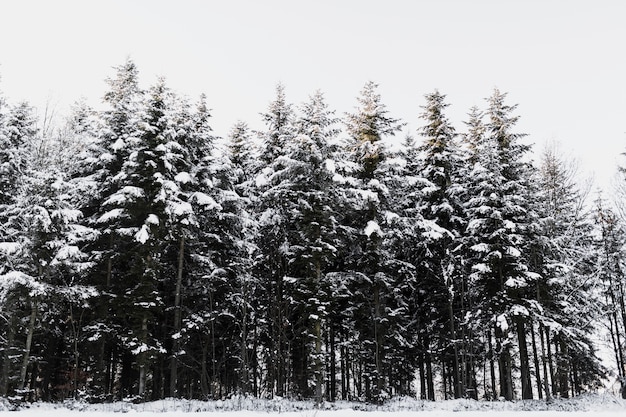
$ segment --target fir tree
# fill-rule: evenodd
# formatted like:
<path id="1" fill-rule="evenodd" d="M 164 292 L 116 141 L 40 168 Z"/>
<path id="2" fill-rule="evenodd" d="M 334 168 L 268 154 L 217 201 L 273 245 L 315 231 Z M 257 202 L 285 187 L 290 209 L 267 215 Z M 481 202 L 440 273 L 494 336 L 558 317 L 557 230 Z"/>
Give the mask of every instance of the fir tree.
<path id="1" fill-rule="evenodd" d="M 388 117 L 386 108 L 376 90 L 377 85 L 369 81 L 359 95 L 357 113 L 346 115 L 346 125 L 350 138 L 350 156 L 353 178 L 346 181 L 351 197 L 351 208 L 344 213 L 342 224 L 345 231 L 346 246 L 343 255 L 347 268 L 352 271 L 352 281 L 349 285 L 350 292 L 357 302 L 351 309 L 351 319 L 359 336 L 355 350 L 363 361 L 365 398 L 369 401 L 380 402 L 388 395 L 386 374 L 390 365 L 386 356 L 391 324 L 388 315 L 392 308 L 392 256 L 385 244 L 386 232 L 383 228 L 387 219 L 395 217 L 388 214 L 391 208 L 387 205 L 388 189 L 385 183 L 386 174 L 385 151 L 382 140 L 395 134 L 403 126 L 398 120 Z"/>
<path id="2" fill-rule="evenodd" d="M 441 347 L 449 357 L 450 364 L 442 364 L 451 370 L 453 383 L 453 397 L 459 398 L 463 391 L 460 369 L 459 348 L 457 344 L 457 315 L 455 310 L 459 302 L 457 296 L 462 295 L 461 280 L 463 275 L 458 261 L 451 252 L 458 246 L 464 222 L 461 204 L 461 188 L 459 182 L 461 178 L 461 158 L 455 142 L 456 132 L 444 114 L 446 106 L 445 96 L 436 91 L 426 96 L 426 102 L 421 118 L 427 123 L 419 130 L 425 141 L 419 149 L 423 155 L 419 174 L 425 181 L 421 193 L 421 215 L 427 221 L 433 222 L 437 228 L 430 233 L 423 233 L 423 258 L 416 263 L 421 280 L 417 290 L 429 295 L 425 302 L 430 305 L 424 308 L 431 312 L 438 311 L 436 320 L 441 340 Z"/>
<path id="3" fill-rule="evenodd" d="M 486 124 L 485 139 L 478 145 L 479 157 L 472 171 L 472 184 L 468 193 L 470 197 L 465 206 L 468 218 L 466 247 L 471 251 L 470 263 L 471 267 L 470 284 L 473 290 L 475 310 L 481 315 L 473 318 L 488 330 L 485 335 L 490 344 L 493 335 L 496 345 L 495 351 L 490 350 L 489 355 L 497 355 L 499 374 L 500 395 L 509 400 L 513 398 L 514 391 L 512 374 L 513 366 L 511 330 L 516 329 L 522 370 L 522 398 L 532 397 L 525 337 L 525 324 L 532 308 L 526 300 L 528 287 L 539 276 L 530 271 L 527 260 L 523 256 L 529 209 L 526 204 L 528 192 L 528 165 L 522 160 L 529 147 L 518 142 L 523 136 L 512 131 L 518 117 L 510 115 L 515 108 L 504 103 L 505 95 L 496 90 L 489 100 L 488 116 L 490 121 Z M 495 393 L 495 375 L 491 361 L 492 387 Z"/>

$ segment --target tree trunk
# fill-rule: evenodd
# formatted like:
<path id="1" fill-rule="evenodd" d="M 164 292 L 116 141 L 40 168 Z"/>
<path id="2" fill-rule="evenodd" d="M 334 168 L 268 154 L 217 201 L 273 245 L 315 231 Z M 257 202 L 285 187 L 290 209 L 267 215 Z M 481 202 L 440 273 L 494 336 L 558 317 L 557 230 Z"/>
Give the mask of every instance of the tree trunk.
<path id="1" fill-rule="evenodd" d="M 418 361 L 418 368 L 420 384 L 420 399 L 422 400 L 426 400 L 427 398 L 426 387 L 426 380 L 424 366 L 424 355 L 422 352 L 419 354 Z"/>
<path id="2" fill-rule="evenodd" d="M 532 346 L 534 366 L 536 383 L 538 391 L 538 398 L 543 400 L 543 390 L 540 371 L 540 367 L 537 348 L 536 338 L 533 321 L 532 323 L 531 321 L 530 328 Z"/>
<path id="3" fill-rule="evenodd" d="M 247 346 L 248 330 L 247 326 L 248 312 L 248 292 L 246 277 L 243 277 L 244 281 L 242 284 L 242 320 L 241 343 L 241 361 L 242 365 L 241 372 L 241 378 L 242 390 L 244 394 L 250 393 L 249 378 L 248 348 Z"/>
<path id="4" fill-rule="evenodd" d="M 210 335 L 211 357 L 211 384 L 210 391 L 213 399 L 217 399 L 215 389 L 217 386 L 217 367 L 216 348 L 215 325 L 215 321 L 213 316 L 210 322 Z M 213 291 L 211 288 L 209 291 L 209 295 L 210 311 L 213 312 L 214 308 Z"/>
<path id="5" fill-rule="evenodd" d="M 112 258 L 111 253 L 113 249 L 113 235 L 111 232 L 109 235 L 109 252 L 107 255 L 107 259 L 106 266 L 107 264 L 106 273 L 106 287 L 107 291 L 111 288 L 112 274 Z"/>
<path id="6" fill-rule="evenodd" d="M 543 386 L 547 402 L 551 399 L 548 376 L 548 368 L 547 364 L 548 360 L 546 357 L 544 337 L 544 328 L 543 323 L 539 325 L 540 334 L 541 350 L 543 369 Z"/>
<path id="7" fill-rule="evenodd" d="M 491 332 L 490 330 L 487 331 L 488 347 L 488 352 L 490 369 L 491 387 L 491 399 L 495 401 L 498 397 L 496 390 L 496 384 L 495 361 L 495 353 L 493 349 L 493 342 Z"/>
<path id="8" fill-rule="evenodd" d="M 8 320 L 7 326 L 8 326 L 5 346 L 4 350 L 2 368 L 2 373 L 0 376 L 1 381 L 0 384 L 0 397 L 6 397 L 8 393 L 9 381 L 9 377 L 11 370 L 11 353 L 14 347 L 13 345 L 15 336 L 15 321 L 14 316 L 15 315 L 11 314 Z"/>
<path id="9" fill-rule="evenodd" d="M 557 396 L 557 380 L 556 382 L 554 367 L 552 350 L 551 346 L 552 346 L 550 338 L 550 328 L 545 328 L 546 342 L 547 351 L 548 359 L 548 364 L 551 384 L 551 388 L 552 396 Z"/>
<path id="10" fill-rule="evenodd" d="M 22 391 L 25 388 L 27 371 L 30 359 L 30 355 L 37 315 L 37 302 L 31 298 L 31 311 L 26 342 L 20 374 L 20 378 L 18 386 L 18 390 Z"/>
<path id="11" fill-rule="evenodd" d="M 455 398 L 461 398 L 462 386 L 462 380 L 460 376 L 459 356 L 456 335 L 453 306 L 453 302 L 452 295 L 450 295 L 450 299 L 448 304 L 450 325 L 449 327 L 453 350 L 453 367 L 452 374 L 454 390 L 453 393 Z"/>
<path id="12" fill-rule="evenodd" d="M 171 398 L 178 398 L 178 353 L 180 349 L 179 340 L 182 325 L 181 310 L 181 293 L 183 273 L 184 261 L 185 237 L 181 236 L 179 244 L 178 263 L 175 288 L 174 301 L 174 336 L 172 339 L 172 352 L 170 366 L 170 377 L 169 392 Z"/>
<path id="13" fill-rule="evenodd" d="M 72 343 L 74 359 L 74 366 L 72 378 L 72 384 L 73 398 L 78 400 L 78 386 L 79 364 L 79 353 L 78 346 L 79 336 L 82 320 L 82 312 L 77 326 L 72 305 L 70 302 L 69 306 L 70 314 L 70 320 L 72 335 Z"/>
<path id="14" fill-rule="evenodd" d="M 519 349 L 521 382 L 522 399 L 533 399 L 530 371 L 530 367 L 526 337 L 526 333 L 523 318 L 518 317 L 516 322 Z"/>
<path id="15" fill-rule="evenodd" d="M 340 347 L 340 353 L 341 357 L 340 360 L 341 382 L 341 397 L 344 402 L 348 399 L 347 390 L 347 378 L 346 353 L 346 347 L 342 344 Z"/>
<path id="16" fill-rule="evenodd" d="M 428 400 L 433 401 L 435 400 L 435 395 L 433 374 L 432 367 L 432 358 L 430 352 L 430 340 L 428 335 L 424 336 L 424 344 L 423 342 L 424 349 L 424 357 L 426 370 L 426 374 L 427 394 Z"/>
<path id="17" fill-rule="evenodd" d="M 203 401 L 204 400 L 208 400 L 210 395 L 209 383 L 209 379 L 207 366 L 208 356 L 208 348 L 209 344 L 208 340 L 201 340 L 202 351 L 201 356 L 200 367 L 201 365 L 200 374 L 200 388 Z"/>
<path id="18" fill-rule="evenodd" d="M 138 396 L 143 399 L 146 391 L 147 371 L 147 358 L 148 352 L 140 352 L 139 355 L 139 377 Z M 148 329 L 147 324 L 147 315 L 144 313 L 141 326 L 141 342 L 145 345 L 147 345 L 147 333 Z"/>
<path id="19" fill-rule="evenodd" d="M 378 403 L 381 398 L 381 394 L 384 388 L 383 359 L 383 351 L 384 341 L 382 329 L 380 327 L 380 323 L 382 319 L 381 314 L 380 287 L 376 283 L 374 290 L 374 317 L 375 347 L 375 365 L 376 369 L 375 390 L 375 398 Z"/>
<path id="20" fill-rule="evenodd" d="M 503 339 L 502 330 L 496 327 L 495 331 L 496 337 L 496 348 L 499 353 L 498 356 L 499 380 L 500 384 L 500 395 L 507 401 L 513 400 L 511 355 L 508 344 L 502 342 Z"/>
<path id="21" fill-rule="evenodd" d="M 276 395 L 281 397 L 284 396 L 284 379 L 285 367 L 284 348 L 285 342 L 283 337 L 284 333 L 283 325 L 284 323 L 283 298 L 283 279 L 282 275 L 279 275 L 276 282 L 277 290 L 276 299 L 277 319 L 276 325 L 277 341 L 276 354 L 277 358 L 276 369 Z"/>
<path id="22" fill-rule="evenodd" d="M 257 339 L 258 331 L 257 316 L 255 313 L 253 323 L 253 336 L 252 357 L 253 361 L 252 364 L 252 368 L 253 376 L 252 374 L 253 381 L 253 385 L 252 390 L 255 397 L 260 396 L 259 391 L 258 380 L 259 382 L 258 359 L 257 353 L 258 347 L 258 337 Z"/>
<path id="23" fill-rule="evenodd" d="M 559 350 L 559 356 L 557 364 L 558 368 L 559 378 L 559 389 L 561 398 L 569 398 L 569 367 L 568 346 L 561 337 L 558 338 Z"/>
<path id="24" fill-rule="evenodd" d="M 336 399 L 337 390 L 336 369 L 336 353 L 335 338 L 334 327 L 330 326 L 330 380 L 330 388 L 329 393 L 330 395 L 329 400 L 333 403 Z"/>
<path id="25" fill-rule="evenodd" d="M 315 348 L 315 358 L 314 362 L 315 370 L 315 379 L 316 383 L 315 390 L 315 400 L 317 404 L 321 404 L 323 400 L 324 368 L 324 362 L 322 356 L 322 343 L 321 320 L 320 313 L 321 315 L 321 310 L 318 305 L 319 302 L 314 305 L 317 307 L 315 313 L 314 326 Z M 315 264 L 315 299 L 317 300 L 320 294 L 321 265 L 318 259 Z"/>

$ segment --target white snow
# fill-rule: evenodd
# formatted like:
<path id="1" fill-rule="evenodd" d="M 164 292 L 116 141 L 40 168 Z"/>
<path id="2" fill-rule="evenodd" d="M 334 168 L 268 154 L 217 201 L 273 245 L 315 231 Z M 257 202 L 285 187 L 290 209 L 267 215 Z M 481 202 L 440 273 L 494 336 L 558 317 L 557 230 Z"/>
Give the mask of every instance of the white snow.
<path id="1" fill-rule="evenodd" d="M 80 210 L 70 209 L 61 209 L 59 210 L 54 210 L 51 214 L 52 217 L 61 219 L 65 222 L 75 222 L 82 217 L 82 213 Z"/>
<path id="2" fill-rule="evenodd" d="M 20 244 L 15 242 L 0 242 L 0 252 L 9 255 L 16 253 L 19 249 L 20 248 Z"/>
<path id="3" fill-rule="evenodd" d="M 105 223 L 109 221 L 109 220 L 116 219 L 121 216 L 124 212 L 124 209 L 117 208 L 119 209 L 116 209 L 110 210 L 105 213 L 98 219 L 98 223 Z"/>
<path id="4" fill-rule="evenodd" d="M 192 178 L 190 174 L 186 172 L 181 172 L 174 177 L 175 181 L 184 184 L 191 182 L 192 182 Z"/>
<path id="5" fill-rule="evenodd" d="M 142 244 L 144 244 L 148 240 L 150 236 L 148 226 L 144 224 L 141 228 L 135 235 L 134 237 L 136 241 Z"/>
<path id="6" fill-rule="evenodd" d="M 193 212 L 193 210 L 192 205 L 186 202 L 181 202 L 179 203 L 171 205 L 173 206 L 173 213 L 177 216 L 183 216 L 194 213 Z"/>
<path id="7" fill-rule="evenodd" d="M 157 215 L 153 214 L 149 214 L 145 222 L 146 224 L 151 225 L 159 225 L 159 219 Z"/>
<path id="8" fill-rule="evenodd" d="M 73 245 L 65 245 L 59 249 L 55 257 L 52 262 L 53 264 L 57 262 L 61 262 L 65 260 L 71 259 L 78 258 L 81 252 L 77 246 Z"/>
<path id="9" fill-rule="evenodd" d="M 389 211 L 385 211 L 384 213 L 385 221 L 390 224 L 399 219 L 400 217 L 397 213 Z"/>
<path id="10" fill-rule="evenodd" d="M 198 192 L 193 195 L 193 199 L 200 205 L 205 207 L 203 208 L 210 210 L 217 209 L 221 209 L 221 206 L 210 196 L 206 194 L 201 192 Z"/>
<path id="11" fill-rule="evenodd" d="M 104 404 L 91 404 L 69 401 L 62 404 L 35 404 L 27 405 L 20 411 L 8 411 L 8 406 L 0 402 L 0 417 L 67 417 L 97 417 L 114 416 L 120 413 L 129 413 L 143 417 L 179 417 L 191 414 L 203 417 L 215 416 L 224 417 L 266 417 L 270 415 L 280 415 L 284 417 L 459 417 L 482 417 L 486 415 L 496 417 L 531 417 L 535 416 L 548 417 L 621 417 L 626 410 L 626 401 L 618 398 L 613 391 L 602 394 L 587 395 L 572 399 L 564 399 L 547 402 L 543 400 L 530 400 L 509 402 L 503 401 L 477 401 L 465 399 L 432 402 L 408 398 L 393 399 L 381 406 L 341 401 L 333 403 L 322 403 L 317 409 L 313 401 L 291 401 L 279 398 L 266 400 L 243 397 L 212 401 L 196 401 L 171 399 L 137 404 L 127 401 L 121 401 Z"/>
<path id="12" fill-rule="evenodd" d="M 255 186 L 261 188 L 266 186 L 269 185 L 269 179 L 271 176 L 273 172 L 271 168 L 269 168 L 265 167 L 262 171 L 255 179 Z"/>
<path id="13" fill-rule="evenodd" d="M 510 246 L 506 248 L 506 251 L 508 255 L 518 258 L 521 256 L 521 252 L 517 249 L 514 247 Z"/>
<path id="14" fill-rule="evenodd" d="M 370 220 L 367 224 L 364 230 L 364 234 L 368 236 L 369 238 L 375 232 L 378 236 L 382 236 L 382 232 L 377 222 Z"/>
<path id="15" fill-rule="evenodd" d="M 332 174 L 335 174 L 336 172 L 336 166 L 335 161 L 330 159 L 327 159 L 323 162 L 325 162 L 325 166 L 327 171 Z"/>
<path id="16" fill-rule="evenodd" d="M 120 138 L 119 138 L 111 145 L 111 149 L 115 151 L 123 149 L 125 146 L 125 145 L 124 141 Z"/>
<path id="17" fill-rule="evenodd" d="M 504 284 L 506 287 L 513 288 L 522 288 L 527 286 L 528 285 L 524 280 L 516 278 L 511 277 L 506 280 Z"/>
<path id="18" fill-rule="evenodd" d="M 488 245 L 484 243 L 478 243 L 480 244 L 473 245 L 470 249 L 473 251 L 478 252 L 485 253 L 489 252 L 489 245 Z"/>
<path id="19" fill-rule="evenodd" d="M 528 310 L 526 307 L 519 305 L 515 305 L 511 307 L 510 311 L 513 316 L 522 316 L 526 317 L 530 315 Z"/>
<path id="20" fill-rule="evenodd" d="M 504 332 L 506 332 L 507 331 L 509 327 L 508 322 L 505 315 L 503 314 L 501 315 L 499 315 L 496 320 L 496 326 L 502 330 Z"/>
<path id="21" fill-rule="evenodd" d="M 482 263 L 479 263 L 472 266 L 472 270 L 478 271 L 479 272 L 486 273 L 491 272 L 491 268 L 486 264 Z"/>

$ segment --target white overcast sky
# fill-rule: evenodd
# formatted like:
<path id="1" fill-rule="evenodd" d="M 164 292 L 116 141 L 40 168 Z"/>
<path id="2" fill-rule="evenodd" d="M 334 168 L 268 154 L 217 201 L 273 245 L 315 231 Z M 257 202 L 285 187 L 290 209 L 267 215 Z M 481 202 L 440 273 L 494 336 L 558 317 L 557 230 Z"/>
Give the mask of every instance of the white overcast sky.
<path id="1" fill-rule="evenodd" d="M 594 172 L 598 186 L 605 186 L 616 169 L 619 154 L 626 149 L 626 1 L 620 0 L 257 0 L 0 0 L 0 89 L 11 103 L 24 99 L 39 107 L 49 100 L 61 114 L 69 104 L 82 96 L 97 107 L 106 88 L 104 81 L 129 55 L 138 65 L 142 82 L 146 87 L 162 74 L 174 90 L 194 98 L 206 92 L 216 134 L 223 137 L 238 118 L 260 128 L 259 115 L 273 98 L 277 82 L 284 83 L 289 101 L 300 103 L 318 88 L 325 92 L 329 105 L 340 113 L 353 110 L 360 90 L 369 79 L 375 81 L 391 115 L 403 119 L 413 133 L 419 125 L 423 95 L 437 89 L 448 96 L 450 118 L 461 132 L 468 109 L 475 104 L 482 108 L 495 87 L 508 93 L 509 104 L 518 104 L 519 128 L 539 152 L 547 140 L 559 141 L 563 150 L 580 160 L 583 170 Z"/>

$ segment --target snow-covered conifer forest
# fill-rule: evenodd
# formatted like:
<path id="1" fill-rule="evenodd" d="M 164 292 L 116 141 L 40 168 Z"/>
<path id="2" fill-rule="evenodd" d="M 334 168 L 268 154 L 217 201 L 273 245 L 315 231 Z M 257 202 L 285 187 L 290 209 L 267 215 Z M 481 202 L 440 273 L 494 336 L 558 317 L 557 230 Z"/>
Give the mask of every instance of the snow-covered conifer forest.
<path id="1" fill-rule="evenodd" d="M 588 193 L 573 164 L 554 147 L 532 150 L 516 124 L 520 116 L 503 91 L 486 92 L 482 107 L 468 109 L 465 124 L 455 127 L 446 116 L 446 95 L 437 91 L 425 95 L 412 123 L 421 127 L 408 136 L 371 81 L 356 96 L 352 113 L 337 115 L 320 91 L 301 104 L 291 103 L 282 85 L 260 115 L 265 127 L 256 132 L 243 120 L 224 133 L 211 130 L 211 97 L 190 100 L 171 90 L 162 78 L 142 90 L 136 65 L 130 59 L 111 71 L 102 111 L 78 101 L 69 115 L 54 127 L 36 118 L 30 104 L 0 101 L 0 396 L 23 401 L 61 401 L 69 398 L 99 403 L 127 399 L 139 402 L 163 399 L 289 398 L 316 402 L 357 401 L 378 404 L 406 395 L 428 400 L 461 398 L 495 400 L 567 398 L 591 391 L 626 374 L 626 288 L 623 219 L 611 203 Z"/>

